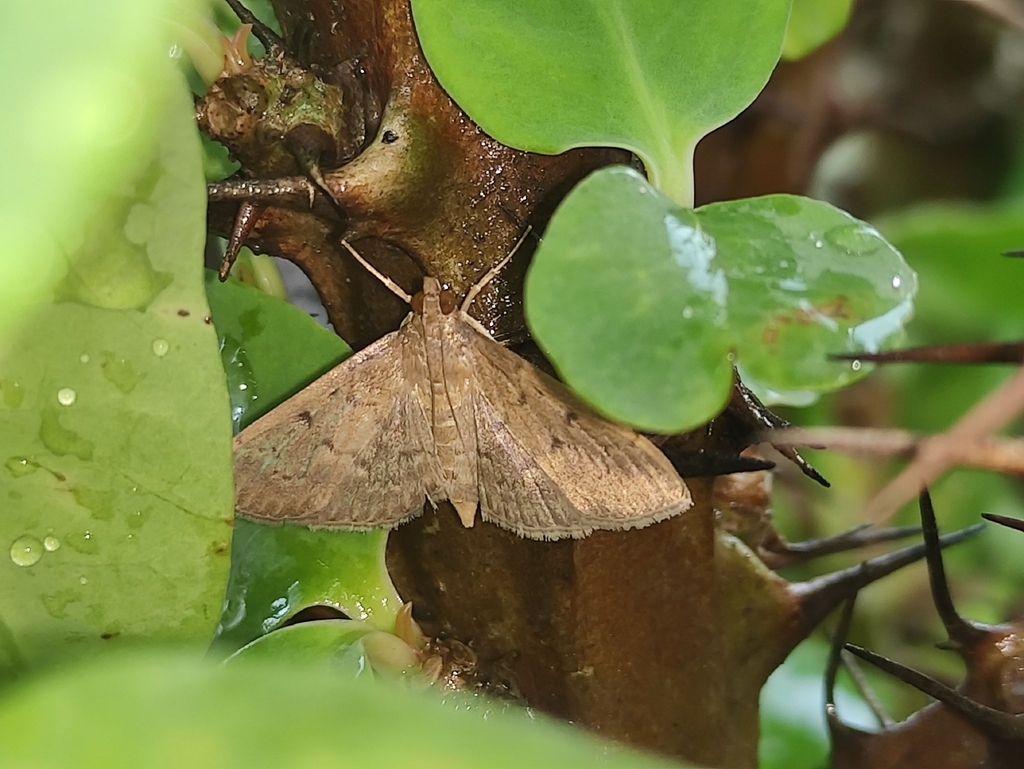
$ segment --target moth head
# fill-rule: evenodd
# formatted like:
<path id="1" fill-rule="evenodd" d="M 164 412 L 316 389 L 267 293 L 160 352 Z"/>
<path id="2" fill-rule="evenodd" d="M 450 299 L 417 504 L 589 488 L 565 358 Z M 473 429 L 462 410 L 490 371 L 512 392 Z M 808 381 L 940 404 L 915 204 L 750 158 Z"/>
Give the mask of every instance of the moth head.
<path id="1" fill-rule="evenodd" d="M 425 306 L 433 304 L 439 308 L 442 314 L 447 315 L 455 311 L 458 305 L 456 298 L 449 290 L 443 288 L 437 279 L 429 276 L 424 278 L 422 291 L 411 297 L 410 304 L 415 313 L 423 314 Z"/>

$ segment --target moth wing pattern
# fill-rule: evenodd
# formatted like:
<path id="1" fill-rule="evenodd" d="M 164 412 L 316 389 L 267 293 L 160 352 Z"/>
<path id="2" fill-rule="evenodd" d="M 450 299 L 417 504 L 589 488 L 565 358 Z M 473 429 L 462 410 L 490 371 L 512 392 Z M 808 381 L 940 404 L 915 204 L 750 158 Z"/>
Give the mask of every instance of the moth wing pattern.
<path id="1" fill-rule="evenodd" d="M 474 408 L 478 444 L 481 517 L 527 538 L 547 540 L 584 537 L 594 531 L 639 528 L 676 515 L 693 505 L 688 488 L 665 456 L 647 439 L 596 414 L 560 383 L 465 323 L 459 328 L 475 371 Z"/>
<path id="2" fill-rule="evenodd" d="M 443 496 L 429 415 L 429 391 L 420 320 L 411 315 L 399 330 L 384 337 L 342 363 L 241 432 L 233 443 L 237 512 L 244 517 L 269 522 L 296 522 L 315 529 L 367 530 L 379 527 L 392 528 L 421 513 L 426 497 L 434 501 Z"/>

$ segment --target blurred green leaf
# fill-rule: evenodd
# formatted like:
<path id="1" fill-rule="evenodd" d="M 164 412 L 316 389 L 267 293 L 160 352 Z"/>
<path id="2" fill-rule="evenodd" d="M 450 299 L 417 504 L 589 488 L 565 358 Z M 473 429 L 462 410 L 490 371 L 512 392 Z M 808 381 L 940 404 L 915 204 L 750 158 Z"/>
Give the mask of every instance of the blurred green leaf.
<path id="1" fill-rule="evenodd" d="M 558 209 L 535 256 L 526 284 L 526 310 L 532 332 L 565 380 L 586 399 L 611 418 L 654 432 L 677 432 L 705 422 L 725 404 L 732 382 L 731 350 L 745 381 L 767 402 L 807 402 L 862 375 L 847 363 L 828 362 L 826 353 L 877 349 L 899 334 L 910 313 L 917 280 L 900 256 L 872 227 L 827 204 L 797 196 L 779 195 L 707 205 L 695 211 L 680 207 L 653 189 L 639 174 L 622 166 L 596 171 L 574 189 Z"/>
<path id="2" fill-rule="evenodd" d="M 692 205 L 692 154 L 698 139 L 740 113 L 762 89 L 779 57 L 791 0 L 648 0 L 641 2 L 598 0 L 413 0 L 412 6 L 418 34 L 429 64 L 445 89 L 485 131 L 503 143 L 529 151 L 554 154 L 579 146 L 612 146 L 628 148 L 642 157 L 654 185 L 683 205 Z"/>
<path id="3" fill-rule="evenodd" d="M 305 622 L 290 626 L 261 637 L 241 648 L 226 660 L 224 664 L 284 663 L 306 666 L 323 665 L 324 661 L 331 663 L 332 671 L 353 679 L 360 678 L 372 680 L 372 670 L 361 639 L 374 631 L 373 627 L 362 622 L 341 620 Z"/>
<path id="4" fill-rule="evenodd" d="M 793 0 L 793 5 L 782 48 L 782 57 L 787 60 L 795 60 L 804 57 L 837 35 L 846 25 L 852 6 L 852 0 Z"/>
<path id="5" fill-rule="evenodd" d="M 6 149 L 0 170 L 0 234 L 5 254 L 0 260 L 0 361 L 5 357 L 20 323 L 66 274 L 68 247 L 111 197 L 147 170 L 166 100 L 177 86 L 169 57 L 169 32 L 177 20 L 206 6 L 204 0 L 97 0 L 87 3 L 68 3 L 61 0 L 10 0 L 4 4 L 4 18 L 0 28 L 0 70 L 13 74 L 0 82 L 0 102 L 9 118 L 0 122 L 0 145 Z"/>
<path id="6" fill-rule="evenodd" d="M 277 628 L 297 612 L 314 605 L 332 606 L 353 619 L 364 620 L 381 629 L 390 630 L 401 603 L 384 567 L 385 532 L 314 531 L 298 525 L 272 526 L 236 519 L 232 549 L 231 574 L 217 641 L 224 650 L 236 649 Z M 207 287 L 214 324 L 218 332 L 236 429 L 243 428 L 347 357 L 352 351 L 341 339 L 294 306 L 231 279 L 221 284 L 214 273 L 207 271 Z"/>
<path id="7" fill-rule="evenodd" d="M 1001 252 L 1024 248 L 1024 209 L 1020 204 L 992 207 L 959 203 L 918 206 L 880 220 L 878 226 L 906 255 L 908 260 L 921 276 L 918 317 L 910 330 L 919 338 L 940 336 L 944 342 L 976 340 L 993 341 L 1004 338 L 1024 337 L 1024 306 L 1019 291 L 1024 283 L 1024 260 L 1004 257 Z"/>
<path id="8" fill-rule="evenodd" d="M 829 654 L 828 643 L 816 635 L 801 643 L 769 678 L 761 693 L 761 739 L 759 745 L 759 769 L 817 769 L 826 765 L 829 752 L 829 742 L 826 729 L 824 705 L 824 674 Z M 877 729 L 878 725 L 870 710 L 844 675 L 840 675 L 836 690 L 837 708 L 843 723 L 865 729 Z"/>
<path id="9" fill-rule="evenodd" d="M 593 766 L 639 769 L 680 765 L 617 747 L 542 716 L 447 707 L 428 694 L 417 694 L 393 685 L 365 686 L 321 668 L 241 665 L 218 668 L 166 656 L 110 658 L 92 666 L 68 670 L 31 682 L 0 701 L 0 764 L 21 769 L 249 769 L 266 766 L 313 769 L 342 766 L 388 769 L 405 766 L 444 767 L 448 769 Z"/>
<path id="10" fill-rule="evenodd" d="M 0 497 L 4 502 L 0 539 L 5 549 L 0 564 L 0 624 L 6 625 L 11 641 L 0 668 L 72 656 L 86 650 L 142 638 L 207 643 L 215 627 L 227 576 L 232 511 L 230 433 L 222 372 L 202 284 L 205 191 L 190 99 L 180 83 L 163 109 L 161 141 L 133 183 L 92 207 L 99 212 L 68 246 L 72 267 L 53 302 L 38 307 L 32 324 L 14 339 L 0 375 Z"/>

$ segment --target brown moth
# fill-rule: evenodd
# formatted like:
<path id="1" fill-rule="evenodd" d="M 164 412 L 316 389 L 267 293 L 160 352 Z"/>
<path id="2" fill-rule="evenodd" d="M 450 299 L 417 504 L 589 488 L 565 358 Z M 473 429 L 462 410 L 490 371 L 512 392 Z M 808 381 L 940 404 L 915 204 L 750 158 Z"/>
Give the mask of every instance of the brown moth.
<path id="1" fill-rule="evenodd" d="M 312 528 L 358 530 L 395 527 L 422 512 L 424 501 L 450 500 L 466 528 L 473 525 L 478 507 L 482 518 L 527 538 L 545 540 L 585 536 L 598 529 L 617 530 L 642 527 L 680 513 L 692 505 L 688 489 L 669 462 L 647 439 L 596 414 L 560 383 L 494 341 L 468 311 L 471 302 L 509 257 L 477 283 L 457 310 L 453 298 L 433 277 L 424 278 L 422 293 L 411 298 L 345 244 L 358 260 L 414 308 L 398 329 L 349 358 L 236 436 L 234 446 L 236 509 L 242 517 L 271 522 L 295 522 Z"/>

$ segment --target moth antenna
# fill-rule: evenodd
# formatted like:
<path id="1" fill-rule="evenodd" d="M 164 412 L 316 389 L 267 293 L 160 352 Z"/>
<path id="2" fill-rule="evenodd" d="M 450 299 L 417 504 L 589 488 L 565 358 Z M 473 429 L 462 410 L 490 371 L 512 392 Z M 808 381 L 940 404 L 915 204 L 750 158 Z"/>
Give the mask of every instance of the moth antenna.
<path id="1" fill-rule="evenodd" d="M 517 252 L 525 240 L 532 231 L 532 226 L 528 225 L 523 233 L 508 254 L 504 257 L 489 270 L 469 289 L 461 306 L 460 311 L 468 314 L 468 310 L 472 303 L 479 294 L 482 289 L 495 277 Z"/>
<path id="2" fill-rule="evenodd" d="M 412 297 L 393 281 L 381 273 L 367 261 L 349 244 L 347 240 L 342 239 L 341 243 L 346 250 L 369 272 L 373 275 L 387 288 L 394 294 L 407 304 L 411 303 Z"/>

